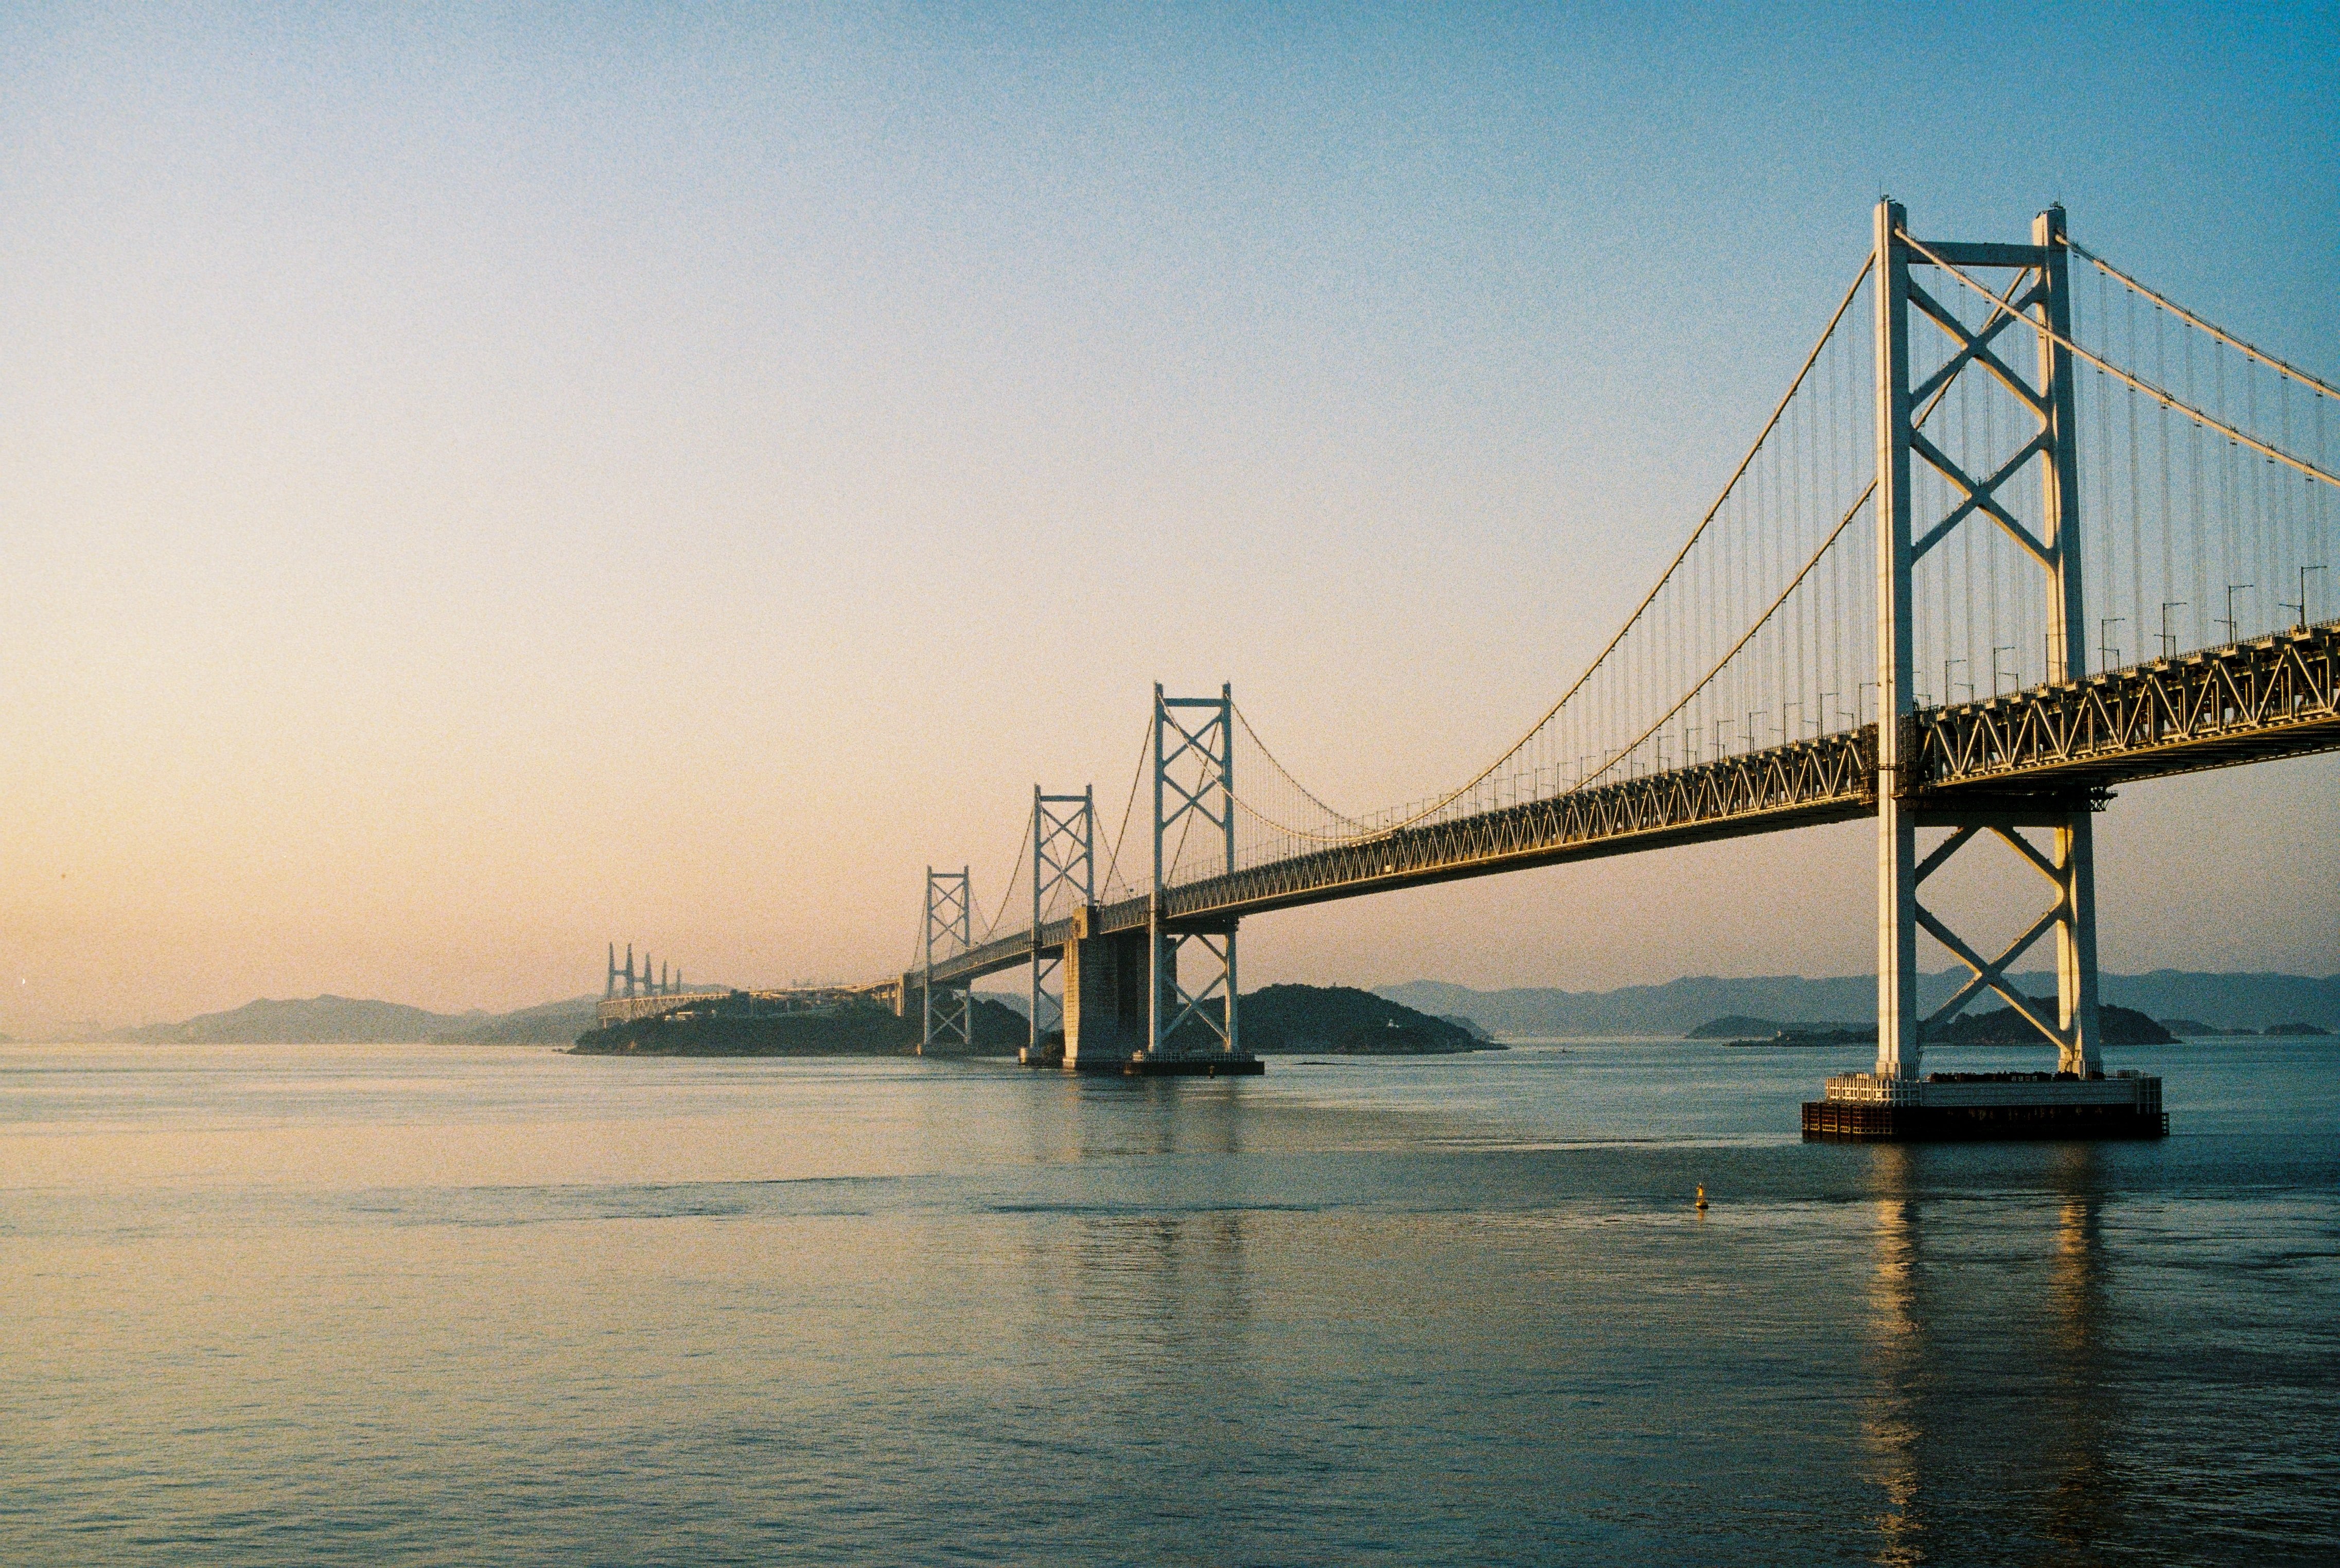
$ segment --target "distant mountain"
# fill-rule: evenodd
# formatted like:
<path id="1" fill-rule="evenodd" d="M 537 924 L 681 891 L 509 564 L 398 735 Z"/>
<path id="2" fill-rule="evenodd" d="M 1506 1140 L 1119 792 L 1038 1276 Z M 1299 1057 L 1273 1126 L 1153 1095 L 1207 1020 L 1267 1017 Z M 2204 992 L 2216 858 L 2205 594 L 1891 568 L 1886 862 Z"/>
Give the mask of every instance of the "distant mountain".
<path id="1" fill-rule="evenodd" d="M 2228 1027 L 2266 1028 L 2270 1025 L 2299 1020 L 2340 1030 L 2340 975 L 2317 978 L 2266 973 L 2218 974 L 2159 969 L 2135 976 L 2102 975 L 2099 984 L 2103 999 L 2142 1011 L 2157 1019 L 2181 1017 Z M 2043 975 L 2031 989 L 2053 991 L 2052 981 Z"/>
<path id="2" fill-rule="evenodd" d="M 585 996 L 540 1005 L 464 1023 L 464 1027 L 439 1031 L 427 1037 L 431 1043 L 483 1045 L 571 1044 L 580 1034 L 598 1026 L 597 1006 L 600 998 Z"/>
<path id="3" fill-rule="evenodd" d="M 478 1017 L 441 1015 L 399 1004 L 323 995 L 309 999 L 258 999 L 229 1011 L 203 1015 L 182 1022 L 115 1031 L 104 1037 L 110 1042 L 137 1044 L 318 1044 L 420 1042 L 453 1027 L 474 1025 Z"/>
<path id="4" fill-rule="evenodd" d="M 1875 977 L 1858 975 L 1813 978 L 1796 976 L 1740 978 L 1701 977 L 1600 992 L 1531 988 L 1483 991 L 1425 979 L 1378 989 L 1379 994 L 1425 1012 L 1470 1017 L 1499 1038 L 1638 1036 L 1681 1037 L 1730 1014 L 1755 1020 L 1785 1019 L 1874 1021 Z M 2320 978 L 2269 974 L 2218 974 L 2161 969 L 2140 975 L 2101 975 L 2101 999 L 2157 1018 L 2180 1017 L 2255 1028 L 2294 1019 L 2340 1029 L 2340 975 Z M 1919 977 L 1919 1006 L 1929 1009 L 1945 1003 L 1968 977 L 1962 970 Z M 2026 995 L 2054 992 L 2053 974 L 2030 972 L 2008 977 Z"/>

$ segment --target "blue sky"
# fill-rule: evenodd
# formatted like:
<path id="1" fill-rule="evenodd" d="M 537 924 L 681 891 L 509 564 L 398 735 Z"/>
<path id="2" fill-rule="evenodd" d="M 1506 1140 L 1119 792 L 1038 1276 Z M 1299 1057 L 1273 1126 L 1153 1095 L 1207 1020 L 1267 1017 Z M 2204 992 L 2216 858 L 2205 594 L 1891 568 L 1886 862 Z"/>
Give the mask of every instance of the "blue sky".
<path id="1" fill-rule="evenodd" d="M 498 1006 L 580 989 L 611 936 L 746 981 L 881 970 L 907 942 L 925 863 L 1002 860 L 1032 781 L 1120 789 L 1152 680 L 1236 690 L 1312 782 L 1360 806 L 1439 788 L 1509 740 L 1604 637 L 1701 511 L 1859 263 L 1880 191 L 1931 233 L 2016 238 L 2055 199 L 2086 243 L 2222 323 L 2330 376 L 2340 332 L 2340 24 L 2329 7 L 1358 8 L 74 7 L 0 15 L 0 509 L 15 560 L 0 650 L 13 685 L 5 851 L 21 872 L 0 913 L 25 1018 L 148 1016 L 319 988 Z M 1250 978 L 1606 985 L 1701 968 L 1845 972 L 1868 964 L 1867 838 L 1849 829 L 1421 893 L 1257 924 Z M 2340 968 L 2330 761 L 2140 789 L 2106 825 L 2109 964 Z M 2225 874 L 2282 895 L 2196 920 L 2188 886 Z M 2210 810 L 2231 842 L 2204 861 L 2182 828 Z"/>

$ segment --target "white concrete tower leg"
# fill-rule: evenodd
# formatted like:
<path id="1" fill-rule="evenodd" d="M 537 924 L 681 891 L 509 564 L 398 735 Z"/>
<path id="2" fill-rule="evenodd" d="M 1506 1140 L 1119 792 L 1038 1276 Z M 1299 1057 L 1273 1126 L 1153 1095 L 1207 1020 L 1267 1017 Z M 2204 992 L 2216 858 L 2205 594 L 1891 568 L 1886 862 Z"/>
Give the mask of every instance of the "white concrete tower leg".
<path id="1" fill-rule="evenodd" d="M 1165 837 L 1165 732 L 1167 716 L 1163 687 L 1158 681 L 1154 688 L 1152 879 L 1148 907 L 1146 1048 L 1148 1057 L 1158 1058 L 1163 1053 L 1165 1030 L 1169 1027 L 1164 993 L 1165 977 L 1169 967 L 1162 922 L 1162 907 L 1165 876 L 1164 858 Z"/>
<path id="2" fill-rule="evenodd" d="M 2067 824 L 2055 830 L 2056 861 L 2063 886 L 2061 917 L 2057 928 L 2058 977 L 2059 1070 L 2092 1078 L 2102 1075 L 2097 962 L 2093 869 L 2093 817 L 2085 804 L 2074 809 Z"/>
<path id="3" fill-rule="evenodd" d="M 2057 340 L 2071 338 L 2067 249 L 2064 243 L 2065 213 L 2057 205 L 2035 217 L 2031 243 L 2042 249 L 2042 297 L 2032 314 L 2048 331 L 2038 334 L 2038 371 L 2049 436 L 2042 482 L 2046 535 L 2053 557 L 2048 610 L 2051 648 L 2058 648 L 2061 679 L 2078 683 L 2087 677 L 2073 359 Z M 2075 802 L 2055 834 L 2056 863 L 2063 895 L 2057 928 L 2059 1070 L 2092 1076 L 2101 1072 L 2092 809 L 2086 800 Z"/>
<path id="4" fill-rule="evenodd" d="M 1235 809 L 1233 784 L 1234 717 L 1230 682 L 1223 684 L 1219 719 L 1221 747 L 1219 764 L 1222 826 L 1225 844 L 1225 872 L 1231 876 L 1236 868 Z M 1238 935 L 1237 923 L 1231 919 L 1226 928 L 1224 966 L 1225 987 L 1223 1048 L 1229 1056 L 1238 1053 L 1240 1000 L 1236 956 Z"/>
<path id="5" fill-rule="evenodd" d="M 936 875 L 931 865 L 927 868 L 922 918 L 923 952 L 921 998 L 921 1037 L 918 1050 L 922 1056 L 934 1038 L 934 991 L 933 978 L 936 918 L 935 900 Z"/>
<path id="6" fill-rule="evenodd" d="M 1042 788 L 1036 782 L 1033 792 L 1031 862 L 1033 880 L 1030 932 L 1032 942 L 1029 967 L 1027 1059 L 1037 1059 L 1042 1045 L 1043 950 L 1039 941 L 1046 880 L 1046 837 Z"/>
<path id="7" fill-rule="evenodd" d="M 1873 284 L 1876 309 L 1877 569 L 1879 718 L 1876 740 L 1879 853 L 1877 1077 L 1914 1080 L 1919 1074 L 1921 1053 L 1917 1001 L 1917 872 L 1914 811 L 1904 797 L 1916 759 L 1902 755 L 1909 730 L 1903 720 L 1914 711 L 1911 572 L 1912 563 L 1907 253 L 1899 237 L 1905 217 L 1900 205 L 1887 199 L 1875 209 Z"/>

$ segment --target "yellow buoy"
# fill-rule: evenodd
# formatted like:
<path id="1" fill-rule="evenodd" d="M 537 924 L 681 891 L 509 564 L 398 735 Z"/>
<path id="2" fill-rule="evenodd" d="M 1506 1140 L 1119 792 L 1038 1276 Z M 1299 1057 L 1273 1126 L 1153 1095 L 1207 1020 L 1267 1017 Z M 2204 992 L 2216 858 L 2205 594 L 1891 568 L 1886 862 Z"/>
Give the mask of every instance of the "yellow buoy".
<path id="1" fill-rule="evenodd" d="M 1697 1186 L 1696 1208 L 1701 1212 L 1710 1207 L 1702 1183 Z"/>

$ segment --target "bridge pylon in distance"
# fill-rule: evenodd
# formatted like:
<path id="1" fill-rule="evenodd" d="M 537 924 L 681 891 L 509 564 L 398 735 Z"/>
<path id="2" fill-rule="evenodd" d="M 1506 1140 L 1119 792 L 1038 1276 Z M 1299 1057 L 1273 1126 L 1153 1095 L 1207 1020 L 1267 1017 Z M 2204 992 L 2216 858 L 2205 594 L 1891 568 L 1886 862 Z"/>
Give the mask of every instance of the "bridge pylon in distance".
<path id="1" fill-rule="evenodd" d="M 1036 783 L 1034 789 L 1032 861 L 1033 885 L 1029 1007 L 1029 1043 L 1023 1058 L 1027 1065 L 1038 1065 L 1044 1058 L 1043 1038 L 1049 1026 L 1044 1021 L 1044 1006 L 1052 1002 L 1060 1024 L 1066 1011 L 1060 994 L 1053 997 L 1044 988 L 1049 977 L 1063 972 L 1066 949 L 1042 945 L 1042 929 L 1049 902 L 1060 893 L 1073 893 L 1085 911 L 1096 903 L 1094 789 L 1089 786 L 1079 795 L 1045 793 Z"/>
<path id="2" fill-rule="evenodd" d="M 944 985 L 938 993 L 933 972 L 937 958 L 952 957 L 972 946 L 972 907 L 969 869 L 939 872 L 929 866 L 927 873 L 923 929 L 923 963 L 921 1056 L 938 1047 L 972 1051 L 972 998 L 968 984 Z"/>
<path id="3" fill-rule="evenodd" d="M 1829 1102 L 1846 1102 L 1829 1135 L 1893 1136 L 1897 1122 L 1924 1123 L 1933 1098 L 1920 1079 L 1924 1037 L 1987 990 L 1996 991 L 2058 1050 L 2059 1073 L 2101 1080 L 2092 823 L 2106 797 L 2068 787 L 1987 794 L 1928 790 L 1918 742 L 1913 569 L 1962 529 L 1999 528 L 2038 570 L 2050 678 L 2077 683 L 2087 677 L 2081 577 L 2082 554 L 2070 297 L 2062 208 L 2038 215 L 2028 245 L 1912 240 L 1901 204 L 1882 200 L 1874 215 L 1878 641 L 1879 1048 L 1874 1073 L 1831 1080 Z M 2052 888 L 2051 905 L 1996 958 L 1986 958 L 1919 900 L 1920 886 L 1968 845 L 1988 835 L 2002 841 Z M 2028 418 L 2008 456 L 1994 452 L 1972 472 L 1927 436 L 1926 417 L 1964 377 L 1989 376 Z M 1970 978 L 1941 1008 L 1919 1016 L 1916 939 L 1922 929 L 1967 967 Z M 2003 307 L 1972 329 L 1933 292 L 1957 286 L 1942 265 L 2006 278 Z M 2057 939 L 2057 1002 L 2051 1019 L 2007 979 L 2008 969 L 2052 930 Z M 1951 341 L 1946 360 L 1913 384 L 1911 333 L 1938 330 Z M 1998 497 L 2035 469 L 2040 501 L 2035 530 Z M 2028 372 L 2005 349 L 2028 336 L 2038 348 Z M 1948 838 L 1919 855 L 1920 829 L 1948 829 Z M 1919 462 L 1946 482 L 1920 488 L 1914 481 Z M 1945 498 L 1933 512 L 1921 514 L 1919 497 L 1929 492 Z M 2043 1086 L 2040 1106 L 2008 1108 L 2052 1115 Z M 2046 831 L 2052 842 L 2042 849 L 2023 830 Z M 2159 1126 L 2157 1081 L 2152 1122 Z"/>
<path id="4" fill-rule="evenodd" d="M 1180 849 L 1199 829 L 1207 853 L 1225 874 L 1236 870 L 1234 747 L 1234 714 L 1229 684 L 1215 698 L 1168 698 L 1156 683 L 1153 730 L 1153 879 L 1147 923 L 1147 1044 L 1144 1062 L 1160 1071 L 1244 1059 L 1240 1041 L 1236 918 L 1229 915 L 1205 924 L 1169 928 L 1163 916 L 1165 898 Z"/>

